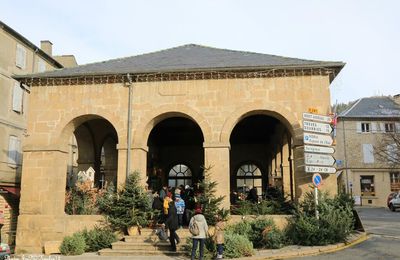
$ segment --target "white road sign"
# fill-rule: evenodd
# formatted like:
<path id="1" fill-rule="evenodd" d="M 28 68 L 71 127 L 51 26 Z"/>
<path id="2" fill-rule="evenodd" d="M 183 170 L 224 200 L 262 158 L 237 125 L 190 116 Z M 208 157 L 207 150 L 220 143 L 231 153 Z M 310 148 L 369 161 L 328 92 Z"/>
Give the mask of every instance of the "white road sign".
<path id="1" fill-rule="evenodd" d="M 327 173 L 332 174 L 336 173 L 336 169 L 333 167 L 315 166 L 306 165 L 305 168 L 305 172 L 310 173 Z"/>
<path id="2" fill-rule="evenodd" d="M 326 116 L 315 114 L 307 113 L 303 113 L 303 119 L 315 121 L 327 123 L 330 123 L 332 120 L 332 118 L 328 116 Z"/>
<path id="3" fill-rule="evenodd" d="M 304 131 L 313 132 L 317 133 L 330 134 L 332 131 L 333 130 L 330 124 L 314 122 L 310 121 L 305 121 L 304 119 L 303 123 L 303 127 Z"/>
<path id="4" fill-rule="evenodd" d="M 315 165 L 328 166 L 332 166 L 335 162 L 335 160 L 333 156 L 332 155 L 318 154 L 308 153 L 304 153 L 305 160 L 305 164 L 308 165 Z"/>
<path id="5" fill-rule="evenodd" d="M 332 137 L 329 135 L 325 135 L 310 133 L 304 133 L 303 140 L 305 144 L 320 145 L 324 146 L 328 146 L 332 145 L 333 141 Z"/>
<path id="6" fill-rule="evenodd" d="M 305 152 L 318 153 L 333 154 L 335 151 L 333 147 L 319 146 L 308 145 L 304 145 L 304 150 Z"/>

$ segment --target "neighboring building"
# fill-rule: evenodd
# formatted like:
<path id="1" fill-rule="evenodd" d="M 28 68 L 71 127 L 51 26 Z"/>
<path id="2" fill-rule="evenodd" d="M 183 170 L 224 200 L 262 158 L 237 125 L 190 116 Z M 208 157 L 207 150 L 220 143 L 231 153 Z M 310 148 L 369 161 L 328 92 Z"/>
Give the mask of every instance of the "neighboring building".
<path id="1" fill-rule="evenodd" d="M 2 22 L 0 20 L 0 128 L 0 228 L 1 242 L 13 244 L 16 230 L 16 220 L 18 213 L 19 193 L 22 167 L 22 153 L 21 146 L 27 134 L 26 129 L 27 125 L 26 121 L 29 107 L 29 96 L 30 90 L 29 86 L 20 83 L 12 78 L 16 75 L 34 73 L 63 68 L 63 66 L 55 59 L 51 55 L 52 44 L 48 41 L 41 41 L 41 49 L 32 43 L 20 34 Z"/>
<path id="2" fill-rule="evenodd" d="M 96 216 L 70 216 L 65 214 L 65 189 L 71 139 L 75 138 L 77 149 L 77 171 L 94 168 L 96 187 L 105 183 L 124 184 L 128 172 L 136 170 L 141 174 L 142 183 L 147 182 L 152 189 L 159 189 L 164 183 L 171 186 L 192 185 L 204 178 L 203 166 L 211 166 L 211 178 L 218 183 L 217 194 L 225 196 L 224 206 L 229 207 L 230 192 L 255 186 L 261 196 L 270 184 L 282 190 L 296 200 L 310 190 L 311 176 L 304 173 L 302 114 L 312 108 L 323 114 L 330 113 L 330 96 L 329 85 L 343 67 L 345 63 L 306 60 L 254 53 L 213 48 L 196 45 L 185 45 L 179 47 L 126 58 L 117 59 L 50 72 L 14 77 L 30 87 L 31 93 L 27 142 L 24 148 L 24 164 L 22 178 L 20 212 L 17 236 L 17 249 L 29 252 L 40 252 L 47 241 L 61 241 L 64 236 L 91 225 Z M 324 175 L 323 189 L 335 195 L 337 188 L 336 175 Z"/>
<path id="3" fill-rule="evenodd" d="M 376 97 L 362 98 L 357 101 L 347 110 L 339 115 L 337 120 L 336 155 L 339 176 L 338 181 L 340 187 L 355 196 L 357 202 L 363 205 L 382 206 L 386 206 L 387 197 L 390 191 L 400 191 L 400 167 L 399 163 L 396 164 L 390 163 L 383 158 L 377 155 L 377 149 L 399 149 L 391 143 L 383 143 L 383 139 L 394 133 L 400 133 L 400 111 L 399 96 L 393 97 Z"/>

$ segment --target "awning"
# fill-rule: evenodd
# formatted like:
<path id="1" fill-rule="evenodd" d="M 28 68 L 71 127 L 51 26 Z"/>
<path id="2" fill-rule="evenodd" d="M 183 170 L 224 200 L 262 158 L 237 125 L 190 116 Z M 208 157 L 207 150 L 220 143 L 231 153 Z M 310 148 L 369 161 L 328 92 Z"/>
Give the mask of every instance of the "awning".
<path id="1" fill-rule="evenodd" d="M 16 187 L 10 187 L 4 186 L 0 186 L 0 194 L 3 193 L 10 193 L 19 197 L 20 195 L 20 188 Z"/>

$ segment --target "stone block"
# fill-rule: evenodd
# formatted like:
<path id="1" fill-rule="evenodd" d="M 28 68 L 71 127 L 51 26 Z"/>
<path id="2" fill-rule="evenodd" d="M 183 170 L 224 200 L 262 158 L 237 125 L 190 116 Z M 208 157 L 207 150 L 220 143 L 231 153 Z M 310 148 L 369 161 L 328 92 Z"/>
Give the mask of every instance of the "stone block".
<path id="1" fill-rule="evenodd" d="M 54 254 L 58 254 L 60 253 L 60 249 L 59 249 L 62 242 L 63 241 L 46 241 L 44 244 L 44 253 L 47 255 Z"/>

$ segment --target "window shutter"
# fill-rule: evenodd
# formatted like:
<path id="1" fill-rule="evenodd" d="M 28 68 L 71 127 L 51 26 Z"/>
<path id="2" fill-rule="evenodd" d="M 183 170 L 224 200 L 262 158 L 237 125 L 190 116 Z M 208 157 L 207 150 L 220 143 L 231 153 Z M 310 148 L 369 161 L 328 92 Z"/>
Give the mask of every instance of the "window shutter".
<path id="1" fill-rule="evenodd" d="M 385 123 L 381 122 L 380 125 L 380 132 L 383 133 L 385 132 Z"/>
<path id="2" fill-rule="evenodd" d="M 395 126 L 395 131 L 398 133 L 400 133 L 400 123 L 397 123 L 396 121 Z"/>
<path id="3" fill-rule="evenodd" d="M 364 163 L 374 163 L 373 147 L 372 144 L 363 144 L 363 151 Z"/>
<path id="4" fill-rule="evenodd" d="M 20 113 L 22 112 L 22 108 L 23 94 L 23 90 L 19 85 L 19 83 L 15 83 L 14 85 L 13 94 L 13 110 Z"/>
<path id="5" fill-rule="evenodd" d="M 18 44 L 17 43 L 16 56 L 16 66 L 22 69 L 25 69 L 26 65 L 26 50 L 22 45 Z"/>
<path id="6" fill-rule="evenodd" d="M 45 62 L 41 59 L 39 57 L 38 64 L 38 71 L 39 73 L 42 72 L 46 71 L 46 66 Z"/>
<path id="7" fill-rule="evenodd" d="M 371 122 L 372 132 L 372 133 L 376 133 L 378 131 L 377 128 L 377 123 L 375 122 Z"/>
<path id="8" fill-rule="evenodd" d="M 9 139 L 8 157 L 8 163 L 12 165 L 9 166 L 16 167 L 17 162 L 18 144 L 19 141 L 17 137 L 15 136 L 10 136 Z"/>
<path id="9" fill-rule="evenodd" d="M 361 122 L 356 122 L 356 129 L 357 133 L 361 133 Z"/>

